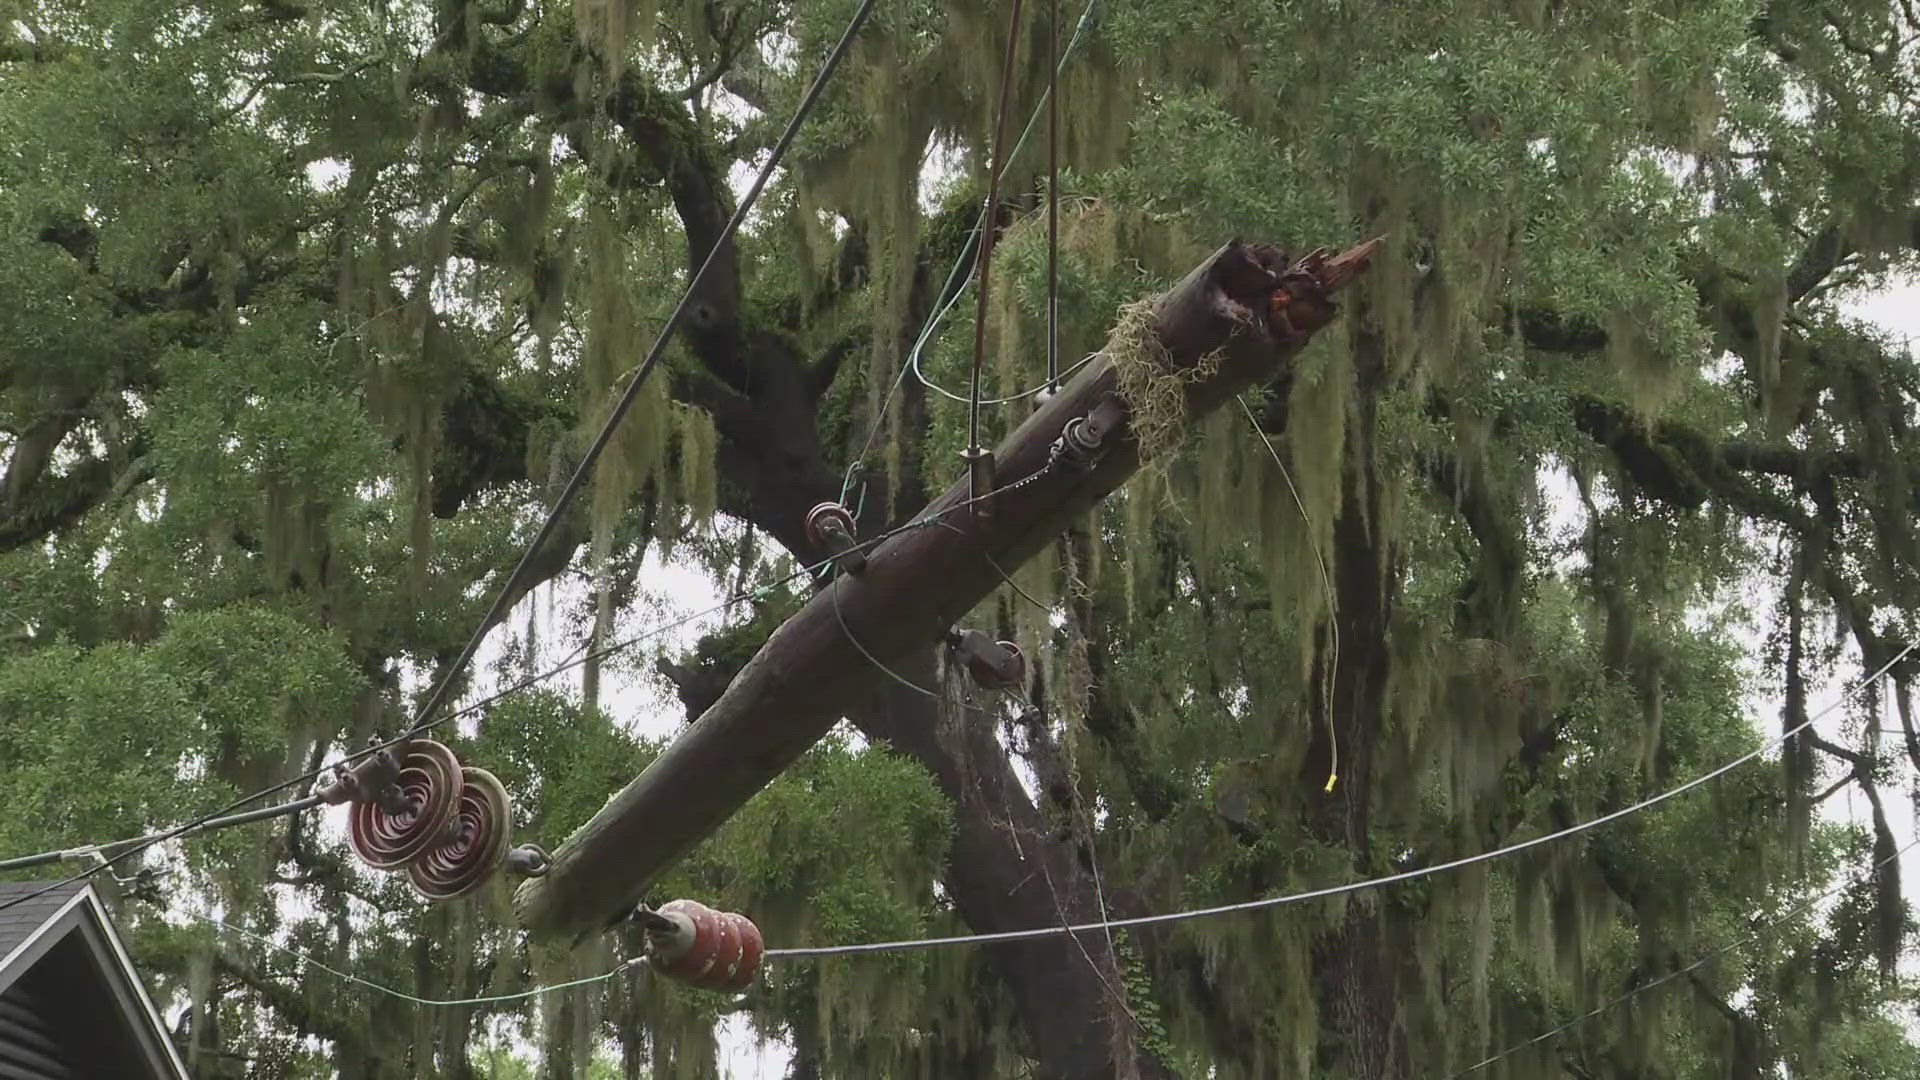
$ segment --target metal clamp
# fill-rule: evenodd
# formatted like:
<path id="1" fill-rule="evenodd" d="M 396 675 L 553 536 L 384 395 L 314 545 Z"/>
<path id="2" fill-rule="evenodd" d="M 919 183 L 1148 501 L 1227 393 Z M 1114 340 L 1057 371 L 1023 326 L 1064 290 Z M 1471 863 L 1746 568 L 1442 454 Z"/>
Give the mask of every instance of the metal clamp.
<path id="1" fill-rule="evenodd" d="M 382 738 L 376 735 L 368 737 L 369 746 L 378 748 L 354 764 L 337 766 L 335 778 L 316 793 L 327 805 L 340 805 L 348 802 L 377 804 L 389 815 L 400 815 L 408 810 L 408 802 L 396 783 L 401 771 L 401 755 L 407 750 L 404 742 L 381 747 Z"/>

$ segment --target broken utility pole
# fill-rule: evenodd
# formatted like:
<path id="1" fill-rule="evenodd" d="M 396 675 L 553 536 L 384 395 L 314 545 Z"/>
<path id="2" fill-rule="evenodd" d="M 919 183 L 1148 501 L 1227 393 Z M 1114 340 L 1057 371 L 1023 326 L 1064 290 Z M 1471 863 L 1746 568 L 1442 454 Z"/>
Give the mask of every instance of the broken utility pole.
<path id="1" fill-rule="evenodd" d="M 1374 240 L 1328 259 L 1318 252 L 1289 267 L 1277 248 L 1231 242 L 1151 304 L 1149 320 L 1123 320 L 1105 353 L 1008 436 L 994 452 L 990 468 L 997 491 L 972 504 L 964 475 L 907 528 L 868 552 L 859 573 L 842 573 L 772 635 L 719 698 L 652 763 L 555 851 L 547 875 L 523 882 L 514 899 L 520 922 L 532 933 L 578 939 L 624 916 L 650 882 L 781 773 L 887 675 L 878 668 L 943 640 L 952 626 L 1022 564 L 1137 470 L 1140 450 L 1127 419 L 1134 403 L 1122 399 L 1120 365 L 1153 365 L 1129 372 L 1124 385 L 1178 386 L 1177 395 L 1151 394 L 1157 404 L 1184 405 L 1184 420 L 1203 416 L 1243 389 L 1267 380 L 1336 314 L 1330 296 L 1365 269 L 1382 241 Z"/>

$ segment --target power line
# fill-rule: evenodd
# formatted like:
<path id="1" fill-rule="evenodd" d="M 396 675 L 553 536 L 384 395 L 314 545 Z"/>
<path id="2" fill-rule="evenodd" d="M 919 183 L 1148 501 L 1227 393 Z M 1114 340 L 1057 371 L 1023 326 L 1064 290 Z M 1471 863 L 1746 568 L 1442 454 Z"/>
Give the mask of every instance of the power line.
<path id="1" fill-rule="evenodd" d="M 490 1004 L 525 999 L 565 989 L 604 982 L 628 969 L 643 964 L 645 957 L 633 957 L 622 962 L 606 972 L 561 983 L 536 987 L 528 990 L 504 994 L 454 999 L 434 999 L 424 998 L 377 983 L 338 969 L 300 952 L 285 947 L 265 937 L 201 913 L 188 911 L 187 915 L 202 922 L 244 938 L 292 958 L 303 966 L 319 969 L 344 980 L 416 1005 L 438 1007 Z"/>
<path id="2" fill-rule="evenodd" d="M 21 869 L 71 858 L 81 858 L 123 845 L 135 845 L 74 875 L 36 891 L 0 903 L 0 911 L 75 882 L 85 880 L 154 845 L 195 833 L 282 816 L 318 806 L 317 796 L 242 813 L 233 813 L 237 808 L 308 781 L 406 741 L 416 732 L 379 742 L 320 767 L 240 797 L 217 810 L 176 827 L 121 840 L 47 851 L 0 862 L 0 870 Z M 468 705 L 433 720 L 424 728 L 428 731 L 468 715 L 597 658 L 605 657 L 755 598 L 778 586 L 813 574 L 832 564 L 836 556 L 830 556 L 684 617 L 661 624 L 625 639 L 588 652 L 577 646 L 573 656 L 550 669 L 523 678 Z M 1045 468 L 988 492 L 959 502 L 931 516 L 917 518 L 855 545 L 853 551 L 867 551 L 907 531 L 938 526 L 954 529 L 943 515 L 1030 484 L 1045 472 Z"/>
<path id="3" fill-rule="evenodd" d="M 550 509 L 536 535 L 496 595 L 486 615 L 418 710 L 412 731 L 420 731 L 477 652 L 488 631 L 507 610 L 516 587 L 552 534 L 620 423 L 635 401 L 648 375 L 659 362 L 715 262 L 736 233 L 820 97 L 878 0 L 864 0 L 820 69 L 766 161 L 689 282 L 627 386 Z"/>
<path id="4" fill-rule="evenodd" d="M 875 416 L 860 454 L 851 461 L 843 481 L 840 502 L 845 505 L 853 484 L 854 472 L 872 449 L 882 423 L 882 417 L 910 373 L 926 388 L 961 403 L 969 403 L 969 398 L 947 390 L 928 379 L 921 369 L 921 356 L 947 315 L 963 296 L 982 231 L 987 225 L 989 207 L 984 204 L 931 309 L 888 393 L 882 402 L 879 415 Z M 1065 69 L 1094 23 L 1101 0 L 1089 0 L 1054 68 L 1055 74 Z M 1009 161 L 1017 158 L 1038 124 L 1046 105 L 1037 105 L 1007 156 Z M 1005 397 L 982 399 L 980 405 L 1010 404 L 1045 391 L 1044 385 Z M 1064 378 L 1093 360 L 1089 355 L 1059 374 Z M 1051 86 L 1046 95 L 1052 100 Z"/>
<path id="5" fill-rule="evenodd" d="M 1524 1042 L 1516 1044 L 1473 1065 L 1449 1075 L 1448 1080 L 1466 1076 L 1529 1047 L 1546 1041 L 1647 991 L 1694 971 L 1739 945 L 1751 940 L 1802 915 L 1816 905 L 1837 895 L 1848 887 L 1849 881 L 1836 886 L 1797 905 L 1778 917 L 1764 923 L 1732 941 L 1703 955 L 1692 963 L 1642 984 L 1597 1007 Z M 1919 838 L 1868 868 L 1869 872 L 1877 872 L 1920 843 Z"/>
<path id="6" fill-rule="evenodd" d="M 527 998 L 555 991 L 605 981 L 630 968 L 644 964 L 644 956 L 632 957 L 597 975 L 508 994 L 454 999 L 427 999 L 379 984 L 336 968 L 259 935 L 204 914 L 188 911 L 188 916 L 270 948 L 303 964 L 412 1004 L 435 1007 L 496 1003 Z M 1658 986 L 1700 968 L 1740 944 L 1795 919 L 1818 904 L 1841 893 L 1849 883 L 1843 883 L 1798 904 L 1781 915 L 1758 926 L 1743 937 L 1711 951 L 1686 966 L 1652 980 L 1528 1040 L 1513 1046 L 1447 1077 L 1456 1080 L 1548 1039 Z M 891 950 L 917 945 L 977 943 L 994 935 L 975 935 L 913 943 L 884 943 L 828 949 L 767 949 L 766 958 L 798 958 Z M 1093 929 L 1113 929 L 1156 919 L 1162 921 L 1213 913 L 1224 909 L 1209 910 L 1126 920 L 1104 920 L 1099 923 L 1045 928 L 1047 933 L 1077 933 Z M 1920 844 L 1918 838 L 1868 868 L 1870 873 L 1887 866 Z"/>
<path id="7" fill-rule="evenodd" d="M 1059 27 L 1058 0 L 1048 0 L 1048 27 L 1049 61 L 1046 100 L 1048 116 L 1047 307 L 1046 313 L 1047 339 L 1046 346 L 1047 392 L 1057 391 L 1060 377 L 1058 346 L 1058 281 L 1057 266 L 1058 244 L 1058 75 Z"/>
<path id="8" fill-rule="evenodd" d="M 808 117 L 878 0 L 864 0 L 822 65 L 764 164 L 700 265 L 623 392 L 522 555 L 495 596 L 485 616 L 419 708 L 412 725 L 401 738 L 368 749 L 347 759 L 354 760 L 430 729 L 440 722 L 430 719 L 471 660 L 490 629 L 505 612 L 513 592 L 535 558 L 548 541 L 625 414 L 629 411 L 648 375 L 657 364 L 722 249 L 736 233 Z M 204 827 L 218 815 L 202 817 L 131 848 L 63 882 L 0 904 L 0 911 L 76 881 L 83 880 L 154 844 Z M 220 813 L 261 797 L 258 793 L 236 801 Z M 302 808 L 291 804 L 281 812 L 290 813 Z M 295 780 L 270 790 L 280 790 L 301 780 Z"/>
<path id="9" fill-rule="evenodd" d="M 1872 673 L 1849 687 L 1816 714 L 1750 752 L 1681 785 L 1631 805 L 1568 828 L 1478 854 L 1394 874 L 1290 894 L 1190 910 L 1076 924 L 943 937 L 831 946 L 768 949 L 767 958 L 805 958 L 906 951 L 948 946 L 1004 943 L 1064 934 L 1075 934 L 1180 922 L 1226 914 L 1267 909 L 1352 894 L 1419 879 L 1516 854 L 1580 834 L 1659 805 L 1695 789 L 1762 756 L 1832 712 L 1854 694 L 1875 682 L 1920 645 L 1915 641 Z"/>

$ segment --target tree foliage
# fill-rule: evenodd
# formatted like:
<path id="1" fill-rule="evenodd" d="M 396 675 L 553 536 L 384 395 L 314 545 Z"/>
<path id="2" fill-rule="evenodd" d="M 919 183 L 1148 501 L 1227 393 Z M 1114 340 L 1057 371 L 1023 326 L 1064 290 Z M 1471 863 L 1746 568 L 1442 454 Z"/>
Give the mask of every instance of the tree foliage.
<path id="1" fill-rule="evenodd" d="M 940 695 L 882 691 L 659 886 L 752 913 L 777 945 L 984 932 L 1240 901 L 1439 863 L 1603 815 L 1746 753 L 1912 641 L 1920 588 L 1913 357 L 1846 306 L 1917 269 L 1916 16 L 1901 0 L 1449 0 L 1431 3 L 1108 0 L 1062 11 L 1058 336 L 1067 362 L 1099 349 L 1114 321 L 1233 234 L 1308 247 L 1385 233 L 1389 248 L 1336 326 L 1257 397 L 1204 423 L 969 618 L 1035 658 L 1030 701 L 978 695 L 932 651 L 913 673 Z M 855 2 L 548 0 L 13 0 L 0 6 L 0 763 L 7 853 L 128 837 L 302 772 L 403 722 L 421 687 L 449 664 L 723 224 Z M 1889 715 L 1867 698 L 1698 793 L 1570 841 L 1409 885 L 1260 914 L 997 947 L 782 964 L 737 1000 L 628 976 L 542 998 L 440 1009 L 404 1008 L 180 914 L 205 911 L 363 978 L 425 997 L 483 997 L 602 972 L 638 945 L 624 928 L 569 951 L 522 941 L 502 889 L 432 909 L 362 868 L 322 818 L 247 827 L 168 849 L 168 911 L 125 901 L 120 914 L 200 1076 L 522 1076 L 534 1045 L 542 1075 L 716 1076 L 717 1030 L 737 1016 L 793 1049 L 792 1076 L 1444 1076 L 1714 954 L 1716 959 L 1484 1069 L 1488 1077 L 1906 1077 L 1920 1072 L 1890 805 L 1920 762 L 1903 658 Z M 682 332 L 523 590 L 474 691 L 669 617 L 648 569 L 674 561 L 746 600 L 682 656 L 659 639 L 586 668 L 580 686 L 510 695 L 449 731 L 459 753 L 507 782 L 520 835 L 554 845 L 659 751 L 601 669 L 649 673 L 697 714 L 797 600 L 808 508 L 844 494 L 869 534 L 904 519 L 957 470 L 967 414 L 904 369 L 982 202 L 1010 4 L 884 3 L 744 233 L 724 246 Z M 1047 311 L 1044 130 L 1007 164 L 985 338 L 990 396 L 1021 395 L 1042 377 Z M 976 316 L 958 302 L 919 358 L 925 383 L 964 388 Z M 1049 11 L 1026 4 L 1010 110 L 1017 128 L 1045 92 Z M 1864 797 L 1861 825 L 1822 812 L 1838 790 Z M 990 436 L 1026 415 L 1018 403 L 985 411 Z M 1770 920 L 1835 887 L 1816 917 Z"/>

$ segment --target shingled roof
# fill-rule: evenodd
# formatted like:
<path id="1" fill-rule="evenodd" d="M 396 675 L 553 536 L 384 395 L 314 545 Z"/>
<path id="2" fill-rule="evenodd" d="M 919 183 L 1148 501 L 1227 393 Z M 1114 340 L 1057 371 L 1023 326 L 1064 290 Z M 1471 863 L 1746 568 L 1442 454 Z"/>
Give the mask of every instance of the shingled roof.
<path id="1" fill-rule="evenodd" d="M 7 957 L 36 930 L 63 907 L 86 885 L 82 882 L 51 883 L 31 881 L 26 882 L 0 882 L 0 961 Z M 32 898 L 11 903 L 21 897 Z"/>
<path id="2" fill-rule="evenodd" d="M 111 1077 L 115 1080 L 187 1080 L 187 1071 L 97 892 L 87 883 L 0 882 L 0 1076 L 76 1080 Z"/>

